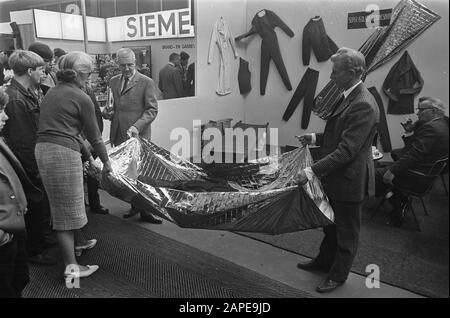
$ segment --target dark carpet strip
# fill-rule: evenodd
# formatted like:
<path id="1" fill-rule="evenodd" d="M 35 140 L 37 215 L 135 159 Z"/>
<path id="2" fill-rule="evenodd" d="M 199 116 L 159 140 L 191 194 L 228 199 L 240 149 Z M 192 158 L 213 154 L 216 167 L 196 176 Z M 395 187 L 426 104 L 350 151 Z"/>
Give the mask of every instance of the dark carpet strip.
<path id="1" fill-rule="evenodd" d="M 113 216 L 101 216 L 89 214 L 89 223 L 84 232 L 87 238 L 98 238 L 98 245 L 80 258 L 80 264 L 99 264 L 100 270 L 89 278 L 81 279 L 81 289 L 66 289 L 62 275 L 63 271 L 62 262 L 53 267 L 31 267 L 31 282 L 24 292 L 24 297 L 123 297 L 202 298 L 211 297 L 232 298 L 265 297 L 269 298 L 292 297 L 313 297 L 312 295 L 278 282 L 225 260 L 165 237 Z M 59 257 L 58 249 L 53 252 Z"/>

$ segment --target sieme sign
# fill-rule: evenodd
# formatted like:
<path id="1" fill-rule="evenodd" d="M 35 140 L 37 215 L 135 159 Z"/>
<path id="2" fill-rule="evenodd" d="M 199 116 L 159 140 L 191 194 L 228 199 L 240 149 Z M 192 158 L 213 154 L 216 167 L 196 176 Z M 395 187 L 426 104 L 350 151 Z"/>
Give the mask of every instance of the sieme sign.
<path id="1" fill-rule="evenodd" d="M 189 8 L 183 9 L 155 12 L 142 14 L 117 17 L 107 19 L 108 40 L 112 42 L 117 41 L 130 41 L 152 39 L 194 37 L 194 28 L 191 24 L 191 13 Z"/>

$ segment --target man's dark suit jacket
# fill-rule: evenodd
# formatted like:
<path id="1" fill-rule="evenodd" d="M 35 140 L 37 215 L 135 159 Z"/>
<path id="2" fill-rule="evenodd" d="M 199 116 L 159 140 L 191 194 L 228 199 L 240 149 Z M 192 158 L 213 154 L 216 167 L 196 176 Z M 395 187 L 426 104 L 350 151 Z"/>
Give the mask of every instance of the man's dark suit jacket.
<path id="1" fill-rule="evenodd" d="M 6 107 L 5 112 L 9 118 L 3 130 L 3 133 L 10 148 L 19 160 L 29 176 L 33 177 L 39 174 L 34 152 L 37 138 L 37 134 L 39 122 L 40 111 L 38 99 L 32 92 L 26 89 L 18 82 L 13 78 L 6 91 L 9 97 L 9 101 Z"/>
<path id="2" fill-rule="evenodd" d="M 116 146 L 127 140 L 127 136 L 126 132 L 132 125 L 138 129 L 140 137 L 151 140 L 151 124 L 155 119 L 158 112 L 157 93 L 157 89 L 153 80 L 137 71 L 122 93 L 121 82 L 121 74 L 114 76 L 110 81 L 110 87 L 113 95 L 114 105 L 114 114 L 112 118 L 110 132 L 110 142 Z"/>
<path id="3" fill-rule="evenodd" d="M 443 117 L 441 118 L 435 119 L 423 124 L 420 124 L 415 127 L 413 135 L 404 139 L 406 145 L 401 155 L 393 164 L 389 169 L 395 176 L 407 170 L 411 169 L 425 173 L 429 170 L 432 164 L 436 161 L 449 156 L 449 121 L 448 117 Z"/>
<path id="4" fill-rule="evenodd" d="M 314 163 L 311 168 L 316 175 L 321 178 L 325 191 L 330 198 L 335 201 L 361 202 L 368 195 L 375 195 L 375 174 L 371 148 L 374 137 L 379 116 L 379 112 L 373 97 L 361 82 L 336 109 L 326 124 L 324 134 L 317 134 L 316 144 L 321 146 L 321 159 Z"/>
<path id="5" fill-rule="evenodd" d="M 158 86 L 162 93 L 164 99 L 178 98 L 184 96 L 184 90 L 182 80 L 182 76 L 178 68 L 168 63 L 159 73 L 159 81 Z"/>

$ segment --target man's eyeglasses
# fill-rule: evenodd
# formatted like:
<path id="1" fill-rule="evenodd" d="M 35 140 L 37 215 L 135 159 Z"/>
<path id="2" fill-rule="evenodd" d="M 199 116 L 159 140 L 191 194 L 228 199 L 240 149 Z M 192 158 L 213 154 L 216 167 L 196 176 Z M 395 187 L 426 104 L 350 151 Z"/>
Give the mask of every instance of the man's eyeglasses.
<path id="1" fill-rule="evenodd" d="M 135 64 L 133 63 L 129 63 L 125 64 L 119 64 L 119 67 L 122 68 L 128 68 L 126 67 L 131 68 L 135 66 Z"/>
<path id="2" fill-rule="evenodd" d="M 418 113 L 422 112 L 426 110 L 433 109 L 432 107 L 429 107 L 425 108 L 416 108 L 416 112 Z"/>

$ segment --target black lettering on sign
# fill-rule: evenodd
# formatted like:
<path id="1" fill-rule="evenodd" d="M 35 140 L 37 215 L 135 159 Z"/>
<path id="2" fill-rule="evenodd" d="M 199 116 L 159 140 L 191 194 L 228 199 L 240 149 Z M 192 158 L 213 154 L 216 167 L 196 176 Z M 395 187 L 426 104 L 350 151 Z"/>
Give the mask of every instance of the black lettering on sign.
<path id="1" fill-rule="evenodd" d="M 189 34 L 189 30 L 187 29 L 183 29 L 184 24 L 185 25 L 189 25 L 191 23 L 188 21 L 183 21 L 182 18 L 183 16 L 187 16 L 191 13 L 187 12 L 189 11 L 179 12 L 179 33 L 180 35 L 185 34 Z"/>
<path id="2" fill-rule="evenodd" d="M 392 13 L 392 9 L 380 9 L 382 10 L 370 11 L 371 12 L 365 11 L 348 13 L 347 26 L 348 29 L 358 29 L 369 28 L 371 24 L 375 24 L 376 21 L 378 26 L 386 26 L 390 25 L 391 17 Z M 372 23 L 366 22 L 368 17 Z"/>
<path id="3" fill-rule="evenodd" d="M 136 18 L 132 17 L 131 17 L 127 19 L 127 27 L 135 32 L 132 33 L 128 32 L 127 35 L 129 37 L 135 37 L 137 33 L 137 27 L 133 24 L 131 24 L 136 22 Z"/>
<path id="4" fill-rule="evenodd" d="M 168 28 L 172 27 L 171 35 L 175 35 L 175 14 L 171 12 L 170 17 L 166 24 L 162 15 L 158 15 L 158 22 L 159 36 L 163 35 L 162 34 L 162 30 L 163 26 L 166 32 L 170 32 Z"/>
<path id="5" fill-rule="evenodd" d="M 140 37 L 143 37 L 143 17 L 141 16 L 139 17 L 140 23 Z"/>
<path id="6" fill-rule="evenodd" d="M 155 27 L 155 23 L 149 23 L 154 20 L 154 15 L 152 14 L 150 15 L 145 16 L 146 34 L 146 36 L 155 36 L 155 32 L 153 31 L 152 33 L 151 29 Z"/>

